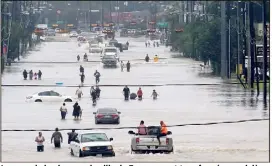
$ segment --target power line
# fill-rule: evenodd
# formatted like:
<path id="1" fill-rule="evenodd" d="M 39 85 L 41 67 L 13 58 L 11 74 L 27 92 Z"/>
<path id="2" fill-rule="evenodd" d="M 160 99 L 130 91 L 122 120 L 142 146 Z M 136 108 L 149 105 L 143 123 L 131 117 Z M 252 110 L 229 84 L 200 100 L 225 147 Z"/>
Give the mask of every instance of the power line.
<path id="1" fill-rule="evenodd" d="M 99 84 L 100 87 L 123 87 L 127 85 L 127 86 L 134 87 L 134 86 L 139 87 L 139 86 L 143 87 L 166 86 L 214 86 L 231 85 L 238 85 L 241 83 L 237 82 L 232 82 L 228 83 L 192 83 L 174 84 L 122 84 Z M 80 84 L 72 85 L 63 85 L 51 84 L 44 85 L 46 84 L 3 84 L 0 86 L 5 87 L 78 87 L 79 85 Z M 94 84 L 83 84 L 85 85 L 81 85 L 81 87 L 90 87 L 96 85 Z M 262 83 L 264 82 L 260 82 L 258 83 Z"/>
<path id="2" fill-rule="evenodd" d="M 268 118 L 266 119 L 249 119 L 245 120 L 229 121 L 214 122 L 202 123 L 194 123 L 184 124 L 172 125 L 166 126 L 169 128 L 175 127 L 192 126 L 206 126 L 210 125 L 225 124 L 231 124 L 240 123 L 251 122 L 264 121 L 269 120 Z M 76 128 L 69 128 L 59 129 L 59 131 L 76 130 L 114 130 L 131 129 L 136 129 L 139 127 L 115 127 L 111 128 Z M 5 132 L 16 131 L 18 132 L 35 131 L 55 131 L 55 129 L 5 129 L 0 131 Z"/>

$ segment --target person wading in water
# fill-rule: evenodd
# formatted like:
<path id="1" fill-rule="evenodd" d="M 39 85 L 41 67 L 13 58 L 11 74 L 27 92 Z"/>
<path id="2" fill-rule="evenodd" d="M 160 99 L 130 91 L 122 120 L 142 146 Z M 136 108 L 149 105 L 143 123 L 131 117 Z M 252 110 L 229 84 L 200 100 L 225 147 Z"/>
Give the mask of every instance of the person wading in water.
<path id="1" fill-rule="evenodd" d="M 61 143 L 63 142 L 63 138 L 61 133 L 60 133 L 58 128 L 56 128 L 54 133 L 52 135 L 51 139 L 51 143 L 52 143 L 54 139 L 54 144 L 55 148 L 61 148 Z"/>
<path id="2" fill-rule="evenodd" d="M 66 120 L 65 119 L 67 113 L 67 109 L 65 105 L 65 103 L 62 103 L 64 104 L 60 107 L 61 117 L 62 120 Z"/>

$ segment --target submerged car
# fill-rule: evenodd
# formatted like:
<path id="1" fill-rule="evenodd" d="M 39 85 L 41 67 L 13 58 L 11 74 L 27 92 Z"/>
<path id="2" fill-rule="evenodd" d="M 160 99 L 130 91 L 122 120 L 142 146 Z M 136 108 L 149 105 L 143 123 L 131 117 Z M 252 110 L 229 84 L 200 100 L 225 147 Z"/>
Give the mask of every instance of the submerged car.
<path id="1" fill-rule="evenodd" d="M 87 156 L 115 156 L 115 153 L 112 144 L 113 138 L 108 138 L 107 136 L 104 132 L 94 131 L 87 131 L 89 132 L 84 132 L 78 133 L 77 137 L 73 140 L 70 143 L 70 152 L 72 156 L 82 157 Z"/>
<path id="2" fill-rule="evenodd" d="M 78 37 L 78 33 L 75 31 L 71 31 L 69 35 L 71 39 L 73 37 Z"/>
<path id="3" fill-rule="evenodd" d="M 166 136 L 164 136 L 160 137 L 161 144 L 160 145 L 157 139 L 157 136 L 160 131 L 160 127 L 158 126 L 151 126 L 147 127 L 147 135 L 139 135 L 139 134 L 132 131 L 127 132 L 133 136 L 131 140 L 131 153 L 150 153 L 148 152 L 157 153 L 170 153 L 174 151 L 173 140 L 171 136 L 169 136 L 173 133 L 170 131 L 169 130 Z"/>
<path id="4" fill-rule="evenodd" d="M 102 53 L 103 49 L 98 45 L 100 44 L 90 44 L 89 52 L 92 53 Z"/>
<path id="5" fill-rule="evenodd" d="M 48 36 L 56 36 L 56 33 L 54 29 L 48 29 L 45 34 Z"/>
<path id="6" fill-rule="evenodd" d="M 95 116 L 95 124 L 119 124 L 120 122 L 120 116 L 118 116 L 122 113 L 120 112 L 118 112 L 117 109 L 113 108 L 100 108 L 96 111 L 98 112 L 93 112 L 93 113 Z"/>
<path id="7" fill-rule="evenodd" d="M 51 90 L 52 91 L 45 91 L 37 93 L 34 94 L 26 97 L 27 101 L 42 102 L 52 102 L 56 101 L 63 102 L 71 102 L 73 101 L 71 96 L 60 95 L 60 94 L 56 92 Z"/>

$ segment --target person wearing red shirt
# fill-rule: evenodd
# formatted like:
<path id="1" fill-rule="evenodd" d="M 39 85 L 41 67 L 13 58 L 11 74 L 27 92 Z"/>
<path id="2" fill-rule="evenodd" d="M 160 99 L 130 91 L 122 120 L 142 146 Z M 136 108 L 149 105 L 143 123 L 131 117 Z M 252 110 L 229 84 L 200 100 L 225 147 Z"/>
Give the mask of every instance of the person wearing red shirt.
<path id="1" fill-rule="evenodd" d="M 141 100 L 142 100 L 143 93 L 140 87 L 137 92 L 138 99 Z"/>

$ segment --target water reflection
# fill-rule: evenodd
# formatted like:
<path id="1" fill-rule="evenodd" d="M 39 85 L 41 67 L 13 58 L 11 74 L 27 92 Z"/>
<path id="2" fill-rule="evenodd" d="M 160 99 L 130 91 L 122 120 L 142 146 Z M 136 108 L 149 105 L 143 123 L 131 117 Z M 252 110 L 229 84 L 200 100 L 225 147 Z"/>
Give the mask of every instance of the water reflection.
<path id="1" fill-rule="evenodd" d="M 212 100 L 211 102 L 223 107 L 241 107 L 252 110 L 258 110 L 256 109 L 262 110 L 264 109 L 260 103 L 264 102 L 263 101 L 262 95 L 262 91 L 258 97 L 256 91 L 254 90 L 243 89 L 240 85 L 223 85 L 221 86 L 216 86 L 202 87 L 205 89 L 209 89 L 210 93 L 211 92 L 209 95 L 210 98 L 211 96 Z M 268 107 L 267 104 L 270 104 L 266 102 L 266 107 Z"/>

